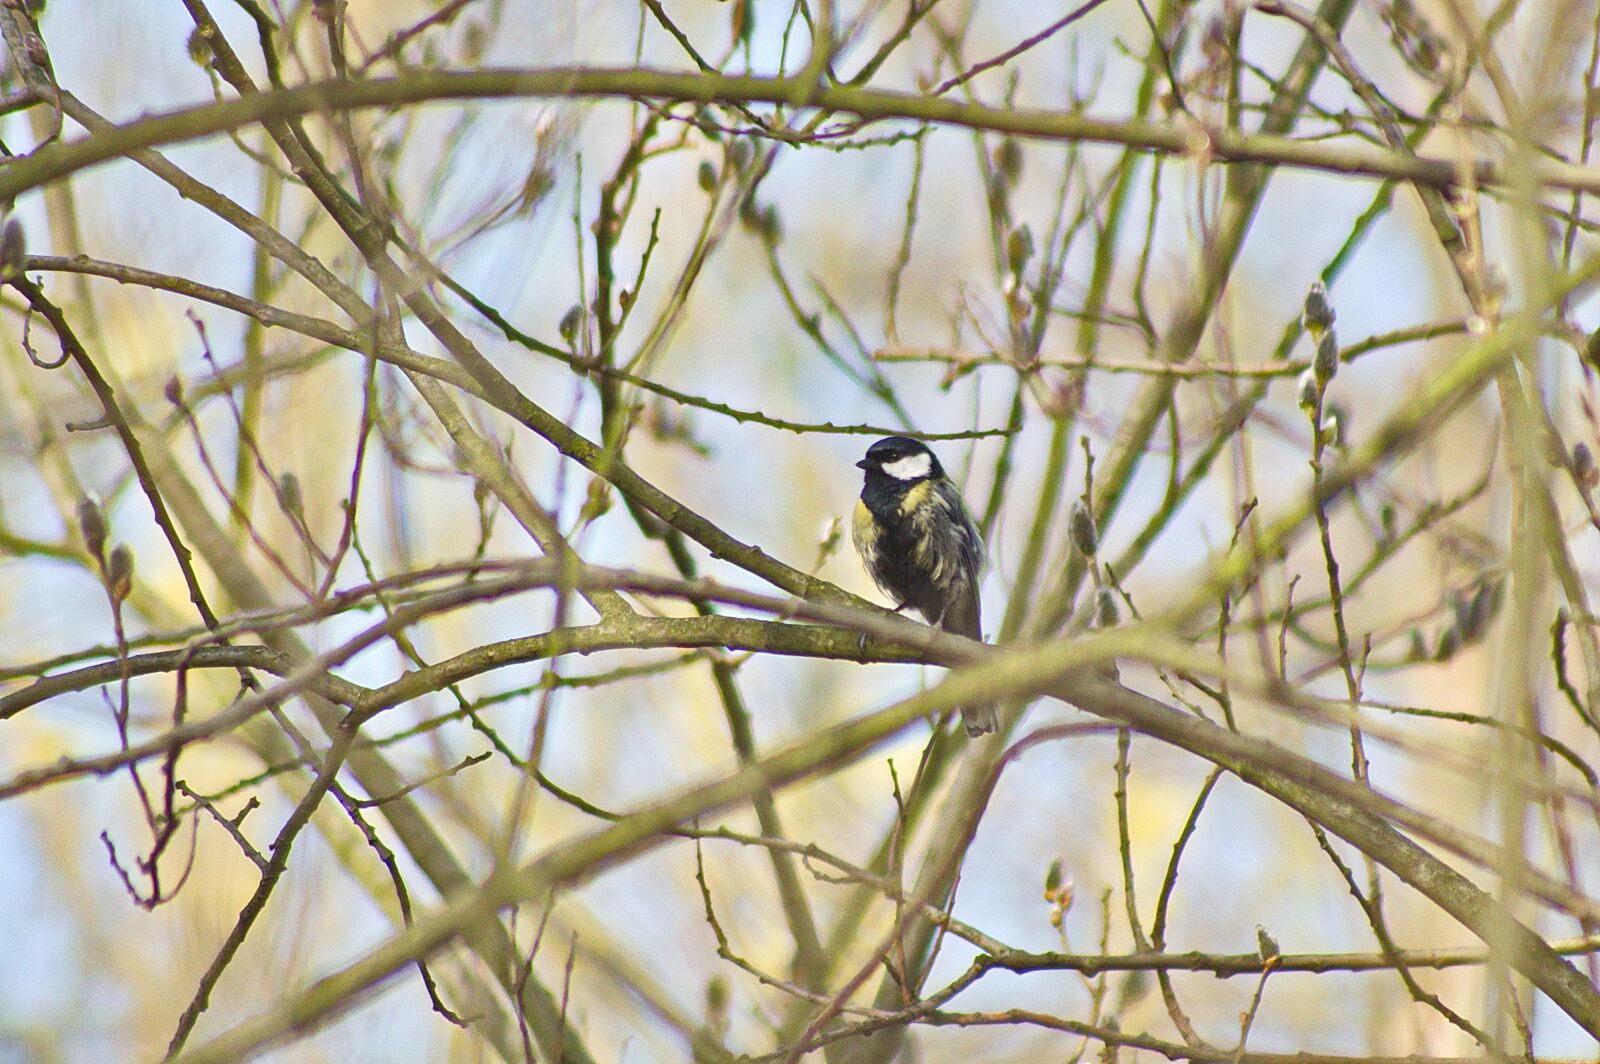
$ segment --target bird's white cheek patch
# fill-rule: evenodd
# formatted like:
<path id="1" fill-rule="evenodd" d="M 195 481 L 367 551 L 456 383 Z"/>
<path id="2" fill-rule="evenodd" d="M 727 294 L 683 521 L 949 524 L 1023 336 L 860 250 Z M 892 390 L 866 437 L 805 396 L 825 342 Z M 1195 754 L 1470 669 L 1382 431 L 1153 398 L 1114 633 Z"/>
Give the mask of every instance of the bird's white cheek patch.
<path id="1" fill-rule="evenodd" d="M 931 467 L 931 457 L 926 454 L 914 454 L 883 465 L 882 469 L 887 474 L 897 479 L 904 480 L 914 480 L 928 475 Z"/>

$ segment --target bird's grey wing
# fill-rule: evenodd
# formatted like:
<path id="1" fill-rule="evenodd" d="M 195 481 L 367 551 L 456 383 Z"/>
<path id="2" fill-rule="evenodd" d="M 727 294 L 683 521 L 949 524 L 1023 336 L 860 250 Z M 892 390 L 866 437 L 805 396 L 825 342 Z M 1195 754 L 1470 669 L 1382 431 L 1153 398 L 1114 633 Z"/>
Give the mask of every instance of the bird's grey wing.
<path id="1" fill-rule="evenodd" d="M 940 553 L 951 563 L 950 575 L 945 579 L 948 584 L 964 578 L 975 586 L 978 582 L 985 561 L 985 546 L 975 523 L 956 488 L 947 481 L 941 481 L 935 489 L 937 504 L 942 512 L 938 524 L 942 541 Z"/>
<path id="2" fill-rule="evenodd" d="M 983 540 L 958 491 L 949 482 L 941 482 L 936 489 L 938 506 L 941 510 L 939 549 L 944 565 L 944 611 L 938 623 L 944 630 L 982 642 L 979 587 L 984 559 Z M 997 707 L 991 701 L 958 706 L 968 737 L 975 737 L 997 730 Z"/>
<path id="3" fill-rule="evenodd" d="M 944 562 L 941 574 L 946 603 L 942 626 L 948 630 L 976 639 L 981 639 L 981 621 L 978 591 L 984 559 L 984 543 L 955 486 L 943 481 L 937 488 L 937 503 L 943 512 L 938 522 L 940 543 L 938 552 Z"/>
<path id="4" fill-rule="evenodd" d="M 981 641 L 981 610 L 978 590 L 975 583 L 964 583 L 953 588 L 945 606 L 945 610 L 939 626 L 950 632 Z"/>

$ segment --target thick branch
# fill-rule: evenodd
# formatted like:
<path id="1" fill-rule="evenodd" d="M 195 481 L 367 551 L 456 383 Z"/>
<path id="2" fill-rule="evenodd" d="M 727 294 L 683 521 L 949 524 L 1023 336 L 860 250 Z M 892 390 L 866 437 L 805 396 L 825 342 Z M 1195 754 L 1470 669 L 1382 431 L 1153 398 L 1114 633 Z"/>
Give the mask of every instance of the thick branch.
<path id="1" fill-rule="evenodd" d="M 912 721 L 975 697 L 1047 691 L 1096 715 L 1118 721 L 1190 751 L 1225 768 L 1339 835 L 1386 867 L 1487 941 L 1514 945 L 1505 959 L 1588 1032 L 1600 1037 L 1600 993 L 1564 959 L 1464 877 L 1368 811 L 1361 796 L 1346 794 L 1350 782 L 1308 759 L 1176 711 L 1083 668 L 1087 664 L 1127 650 L 1125 633 L 1112 631 L 1029 655 L 997 654 L 991 667 L 956 673 L 939 688 L 853 722 L 827 730 L 740 771 L 679 793 L 604 829 L 563 845 L 517 870 L 503 869 L 342 971 L 324 979 L 267 1014 L 244 1023 L 182 1059 L 189 1062 L 229 1060 L 258 1048 L 284 1034 L 341 1012 L 399 969 L 428 955 L 508 906 L 548 896 L 552 890 L 582 881 L 613 864 L 655 847 L 679 824 L 742 803 L 767 788 L 785 785 L 856 759 Z"/>
<path id="2" fill-rule="evenodd" d="M 1225 162 L 1266 163 L 1450 188 L 1460 184 L 1463 168 L 1453 161 L 1299 141 L 1283 136 L 1185 124 L 1099 119 L 1071 112 L 987 107 L 919 94 L 843 85 L 802 84 L 796 79 L 732 76 L 635 68 L 554 68 L 453 71 L 412 71 L 399 78 L 321 81 L 193 107 L 134 121 L 69 142 L 54 143 L 16 160 L 0 174 L 0 199 L 9 198 L 85 168 L 144 149 L 207 137 L 264 121 L 290 119 L 321 112 L 418 104 L 430 101 L 517 97 L 649 99 L 714 104 L 792 104 L 856 116 L 865 121 L 891 120 L 952 125 L 1031 138 L 1111 144 Z M 1534 172 L 1541 185 L 1600 193 L 1600 169 L 1541 161 Z M 1510 180 L 1498 164 L 1480 160 L 1469 168 L 1474 182 L 1483 187 L 1504 187 Z"/>

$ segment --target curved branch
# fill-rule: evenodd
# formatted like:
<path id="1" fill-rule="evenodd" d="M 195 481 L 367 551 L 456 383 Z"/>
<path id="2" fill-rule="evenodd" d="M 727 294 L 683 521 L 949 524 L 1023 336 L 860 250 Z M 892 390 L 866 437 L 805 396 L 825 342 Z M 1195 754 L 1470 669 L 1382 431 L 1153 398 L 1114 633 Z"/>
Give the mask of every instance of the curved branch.
<path id="1" fill-rule="evenodd" d="M 1476 934 L 1505 964 L 1523 975 L 1590 1034 L 1600 1038 L 1600 992 L 1573 966 L 1467 878 L 1400 833 L 1370 809 L 1372 792 L 1304 757 L 1173 710 L 1155 700 L 1098 677 L 1089 676 L 1060 685 L 1051 692 L 1096 715 L 1119 720 L 1140 731 L 1187 750 L 1223 768 L 1311 819 L 1373 858 Z"/>
<path id="2" fill-rule="evenodd" d="M 367 355 L 374 351 L 371 333 L 361 334 L 326 320 L 287 310 L 191 279 L 81 255 L 71 257 L 36 255 L 27 258 L 24 270 L 90 275 L 173 293 L 233 311 L 265 326 L 282 328 L 332 346 Z M 566 364 L 577 372 L 616 379 L 675 402 L 711 412 L 741 423 L 753 423 L 793 433 L 888 436 L 903 433 L 904 429 L 858 423 L 798 422 L 704 398 L 610 366 L 595 364 L 549 345 L 535 345 L 531 337 L 513 330 L 516 339 Z M 436 378 L 482 399 L 482 390 L 473 379 L 453 363 L 417 353 L 401 343 L 382 340 L 376 346 L 376 354 L 382 361 Z M 962 440 L 1009 435 L 1016 430 L 1005 427 L 914 433 L 915 438 L 931 441 Z M 498 323 L 503 330 L 512 329 L 502 318 Z"/>
<path id="3" fill-rule="evenodd" d="M 412 673 L 356 698 L 349 708 L 360 724 L 382 711 L 445 686 L 502 667 L 561 654 L 607 650 L 708 647 L 849 660 L 935 664 L 962 670 L 951 679 L 976 697 L 1027 698 L 1046 693 L 1078 705 L 1075 696 L 1056 682 L 1086 661 L 1134 659 L 1207 674 L 1215 664 L 1150 627 L 1113 629 L 1074 640 L 1011 648 L 991 647 L 925 626 L 885 611 L 787 599 L 723 586 L 717 583 L 591 566 L 572 574 L 543 559 L 507 569 L 495 580 L 452 587 L 417 600 L 320 659 L 321 670 L 302 668 L 276 687 L 209 719 L 184 725 L 119 754 L 58 764 L 29 772 L 0 785 L 0 798 L 44 784 L 111 768 L 232 729 L 270 700 L 316 685 L 327 671 L 388 628 L 405 626 L 430 615 L 539 588 L 561 586 L 705 600 L 822 622 L 822 626 L 767 622 L 728 616 L 658 618 L 625 613 L 592 625 L 487 645 Z M 1485 841 L 1265 740 L 1229 731 L 1201 741 L 1184 732 L 1190 745 L 1139 721 L 1127 720 L 1133 727 L 1188 749 L 1241 776 L 1233 763 L 1249 762 L 1397 825 L 1481 866 L 1493 867 L 1498 856 Z M 1561 883 L 1528 870 L 1524 887 L 1532 894 L 1568 912 L 1600 918 L 1600 906 Z M 1277 698 L 1270 686 L 1236 676 L 1235 683 Z M 1100 708 L 1079 707 L 1098 715 L 1122 719 Z M 1145 698 L 1143 707 L 1165 710 L 1161 703 Z"/>
<path id="4" fill-rule="evenodd" d="M 1453 161 L 1342 147 L 1269 134 L 1203 128 L 1195 124 L 1106 120 L 1069 112 L 988 107 L 920 94 L 843 85 L 819 85 L 796 78 L 742 77 L 647 68 L 573 68 L 412 71 L 399 78 L 319 81 L 141 118 L 73 141 L 53 143 L 11 162 L 0 174 L 0 199 L 8 199 L 91 166 L 144 149 L 202 138 L 266 121 L 289 119 L 322 112 L 416 104 L 432 101 L 519 97 L 649 99 L 707 104 L 785 104 L 853 115 L 864 121 L 894 120 L 951 125 L 1040 139 L 1111 144 L 1225 162 L 1267 163 L 1446 188 L 1460 184 L 1463 168 Z M 1550 187 L 1600 193 L 1600 169 L 1542 161 L 1535 169 L 1536 180 Z M 1469 168 L 1476 186 L 1501 187 L 1511 180 L 1500 165 L 1480 160 Z"/>
<path id="5" fill-rule="evenodd" d="M 43 677 L 29 685 L 0 698 L 0 720 L 6 720 L 35 705 L 59 695 L 86 690 L 128 678 L 193 669 L 230 668 L 256 669 L 281 677 L 289 674 L 294 667 L 288 657 L 266 647 L 254 644 L 204 647 L 135 655 Z M 364 690 L 330 675 L 318 686 L 320 692 L 334 701 L 346 704 Z"/>
<path id="6" fill-rule="evenodd" d="M 1347 794 L 1355 785 L 1313 761 L 1178 712 L 1085 668 L 1131 649 L 1127 633 L 1112 631 L 1048 648 L 1048 653 L 996 655 L 991 667 L 956 673 L 935 689 L 868 716 L 814 735 L 736 773 L 687 789 L 603 829 L 561 845 L 520 868 L 495 870 L 475 889 L 447 903 L 356 962 L 181 1058 L 186 1064 L 237 1059 L 291 1030 L 309 1027 L 347 1009 L 393 972 L 430 954 L 508 906 L 548 896 L 555 888 L 581 882 L 618 861 L 657 847 L 678 825 L 858 758 L 914 720 L 999 691 L 1043 692 L 1178 746 L 1223 767 L 1363 850 L 1467 927 L 1586 1030 L 1600 1038 L 1600 993 L 1567 961 L 1458 872 L 1395 830 L 1367 807 L 1374 796 L 1363 789 Z"/>

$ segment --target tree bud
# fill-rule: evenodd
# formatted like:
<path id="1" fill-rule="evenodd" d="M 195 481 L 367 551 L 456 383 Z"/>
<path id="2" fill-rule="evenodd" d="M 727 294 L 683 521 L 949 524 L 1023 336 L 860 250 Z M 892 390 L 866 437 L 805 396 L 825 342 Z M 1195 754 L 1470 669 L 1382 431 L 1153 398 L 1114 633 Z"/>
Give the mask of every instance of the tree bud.
<path id="1" fill-rule="evenodd" d="M 103 553 L 107 537 L 107 527 L 102 509 L 98 502 L 91 498 L 83 497 L 77 505 L 77 519 L 80 532 L 90 554 L 98 559 Z"/>
<path id="2" fill-rule="evenodd" d="M 1119 621 L 1120 612 L 1116 596 L 1112 589 L 1107 587 L 1100 587 L 1096 593 L 1096 626 L 1102 629 L 1114 627 Z"/>
<path id="3" fill-rule="evenodd" d="M 1086 557 L 1093 557 L 1098 551 L 1098 532 L 1093 516 L 1086 505 L 1080 500 L 1075 500 L 1069 511 L 1068 522 L 1069 539 L 1073 546 Z"/>
<path id="4" fill-rule="evenodd" d="M 1327 298 L 1327 292 L 1322 280 L 1313 283 L 1305 299 L 1303 311 L 1303 321 L 1307 330 L 1318 336 L 1330 329 L 1335 321 L 1336 315 Z"/>
<path id="5" fill-rule="evenodd" d="M 1337 373 L 1339 362 L 1339 352 L 1336 334 L 1330 329 L 1321 335 L 1313 362 L 1312 369 L 1319 384 L 1325 386 Z"/>
<path id="6" fill-rule="evenodd" d="M 1025 223 L 1012 230 L 1008 237 L 1006 248 L 1008 265 L 1012 274 L 1020 277 L 1034 253 L 1035 247 L 1030 227 Z"/>
<path id="7" fill-rule="evenodd" d="M 573 304 L 566 312 L 560 320 L 558 327 L 559 332 L 563 339 L 570 344 L 574 341 L 582 321 L 582 307 Z"/>
<path id="8" fill-rule="evenodd" d="M 1305 410 L 1314 410 L 1320 399 L 1321 389 L 1313 370 L 1308 369 L 1300 377 L 1298 383 L 1298 405 Z"/>
<path id="9" fill-rule="evenodd" d="M 26 245 L 25 232 L 19 218 L 13 217 L 6 221 L 0 233 L 0 280 L 22 276 L 26 265 Z"/>
<path id="10" fill-rule="evenodd" d="M 106 568 L 106 582 L 111 595 L 118 602 L 125 600 L 130 592 L 134 566 L 132 551 L 124 544 L 119 544 L 111 551 Z"/>

